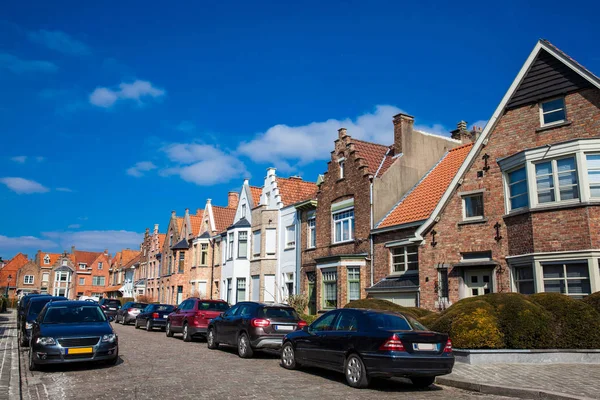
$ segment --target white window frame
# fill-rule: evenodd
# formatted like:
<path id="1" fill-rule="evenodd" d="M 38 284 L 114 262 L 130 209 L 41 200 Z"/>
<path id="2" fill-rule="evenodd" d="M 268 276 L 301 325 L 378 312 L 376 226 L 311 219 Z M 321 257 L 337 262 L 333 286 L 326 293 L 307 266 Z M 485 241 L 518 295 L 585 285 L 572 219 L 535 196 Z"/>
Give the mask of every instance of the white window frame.
<path id="1" fill-rule="evenodd" d="M 44 265 L 49 265 L 50 263 L 50 256 L 47 254 L 46 254 L 43 259 L 44 263 Z"/>
<path id="2" fill-rule="evenodd" d="M 49 282 L 49 280 L 50 274 L 48 272 L 44 272 L 42 275 L 42 282 Z M 44 278 L 45 276 L 45 280 Z"/>
<path id="3" fill-rule="evenodd" d="M 565 285 L 565 293 L 560 293 L 569 296 L 578 296 L 585 297 L 593 292 L 593 287 L 592 276 L 590 269 L 590 263 L 586 260 L 564 260 L 566 261 L 545 262 L 541 262 L 541 267 L 542 279 L 541 286 L 546 293 L 545 286 L 546 281 L 556 281 L 558 282 L 563 281 Z M 569 280 L 588 280 L 590 288 L 590 293 L 577 293 L 569 294 L 568 283 Z M 585 264 L 587 268 L 587 278 L 577 277 L 568 277 L 566 266 L 569 264 Z M 563 266 L 563 277 L 555 278 L 547 278 L 543 277 L 544 269 L 545 266 Z M 547 292 L 550 293 L 557 293 L 555 292 Z"/>
<path id="4" fill-rule="evenodd" d="M 474 221 L 481 220 L 485 218 L 484 191 L 478 191 L 480 192 L 466 193 L 461 195 L 462 207 L 463 221 Z M 466 199 L 472 197 L 481 197 L 482 209 L 482 215 L 467 217 L 467 204 Z"/>
<path id="5" fill-rule="evenodd" d="M 338 159 L 339 175 L 339 179 L 344 179 L 345 177 L 345 158 L 340 158 Z"/>
<path id="6" fill-rule="evenodd" d="M 540 126 L 543 127 L 547 127 L 563 123 L 567 121 L 566 104 L 564 96 L 560 96 L 539 102 L 539 104 Z M 555 112 L 561 110 L 564 112 L 564 119 L 556 121 L 549 123 L 545 123 L 544 118 L 545 115 Z M 550 111 L 544 112 L 543 109 L 543 105 L 559 99 L 562 99 L 562 108 L 558 108 Z"/>
<path id="7" fill-rule="evenodd" d="M 316 247 L 316 217 L 312 217 L 307 219 L 307 248 L 311 248 L 311 249 Z"/>
<path id="8" fill-rule="evenodd" d="M 347 281 L 348 287 L 347 292 L 348 302 L 355 300 L 359 300 L 361 297 L 361 270 L 360 266 L 347 266 Z M 352 283 L 358 283 L 359 289 L 358 297 L 354 299 L 351 295 L 350 284 Z M 358 278 L 354 277 L 357 272 L 358 274 Z M 352 274 L 352 279 L 350 278 Z"/>
<path id="9" fill-rule="evenodd" d="M 596 156 L 600 157 L 600 152 L 586 152 L 583 157 L 582 157 L 585 163 L 585 167 L 584 178 L 587 182 L 584 189 L 583 182 L 580 182 L 581 189 L 580 187 L 581 194 L 587 193 L 590 199 L 599 199 L 600 201 L 600 196 L 596 197 L 592 196 L 591 186 L 595 186 L 600 187 L 600 183 L 591 183 L 589 177 L 591 171 L 596 172 L 600 172 L 600 167 L 590 168 L 587 157 L 590 156 Z"/>
<path id="10" fill-rule="evenodd" d="M 506 205 L 506 209 L 510 211 L 521 210 L 531 207 L 531 193 L 530 180 L 531 178 L 528 173 L 529 170 L 525 164 L 522 164 L 507 171 L 503 172 L 505 192 Z M 524 194 L 520 194 L 516 196 L 512 196 L 510 189 L 511 185 L 515 185 L 524 181 L 526 182 L 527 190 L 525 194 L 527 198 L 527 205 L 521 207 L 513 208 L 511 204 L 511 199 L 515 197 L 521 196 Z M 509 181 L 509 174 L 517 171 L 523 168 L 525 172 L 525 179 L 515 182 L 511 184 Z"/>
<path id="11" fill-rule="evenodd" d="M 27 285 L 33 285 L 34 283 L 34 275 L 25 275 L 24 278 L 24 284 Z"/>
<path id="12" fill-rule="evenodd" d="M 533 174 L 535 175 L 535 181 L 531 183 L 534 185 L 535 193 L 535 204 L 542 206 L 546 206 L 554 204 L 575 203 L 580 202 L 581 195 L 580 190 L 580 181 L 577 158 L 576 154 L 568 154 L 563 156 L 540 161 L 532 163 Z M 559 160 L 563 160 L 564 159 L 573 159 L 574 161 L 575 169 L 561 172 L 561 173 L 568 172 L 575 172 L 576 178 L 576 183 L 568 186 L 576 187 L 577 197 L 573 199 L 568 199 L 562 200 L 560 197 L 559 174 L 557 165 Z M 545 174 L 545 176 L 551 176 L 553 184 L 552 191 L 554 194 L 554 201 L 542 202 L 544 203 L 539 202 L 539 191 L 537 181 L 536 165 L 550 162 L 551 168 L 551 174 Z M 549 190 L 545 190 L 546 193 Z"/>
<path id="13" fill-rule="evenodd" d="M 332 227 L 332 243 L 336 244 L 348 242 L 352 242 L 354 239 L 354 229 L 355 221 L 354 206 L 348 208 L 337 210 L 331 213 Z M 343 222 L 349 221 L 349 238 L 344 240 L 343 233 Z M 352 217 L 346 217 L 342 219 L 336 220 L 335 217 L 336 215 L 346 213 L 351 211 L 353 212 Z M 340 240 L 338 241 L 336 237 L 336 227 L 339 222 L 340 226 Z"/>
<path id="14" fill-rule="evenodd" d="M 517 293 L 522 293 L 519 289 L 519 284 L 524 283 L 531 282 L 533 285 L 533 293 L 536 293 L 536 283 L 535 278 L 536 274 L 535 265 L 534 263 L 527 263 L 523 264 L 519 264 L 511 265 L 511 273 L 512 277 L 513 291 Z M 517 270 L 521 269 L 525 269 L 528 268 L 532 271 L 532 277 L 527 279 L 519 279 L 517 272 Z"/>
<path id="15" fill-rule="evenodd" d="M 208 243 L 200 243 L 200 264 L 201 266 L 205 266 L 208 265 Z"/>
<path id="16" fill-rule="evenodd" d="M 229 232 L 227 238 L 227 260 L 231 260 L 233 259 L 234 239 L 234 232 Z"/>
<path id="17" fill-rule="evenodd" d="M 418 274 L 419 270 L 419 262 L 418 245 L 414 244 L 414 245 L 395 246 L 389 248 L 390 266 L 390 274 L 393 275 Z M 394 257 L 398 257 L 402 255 L 394 255 L 395 250 L 400 250 L 398 249 L 403 249 L 404 263 L 395 263 Z M 412 270 L 409 270 L 409 264 L 414 264 L 414 261 L 408 261 L 408 256 L 417 254 L 416 269 Z M 402 271 L 396 271 L 395 266 L 396 264 L 405 266 Z M 409 248 L 415 248 L 417 251 L 408 251 Z"/>
<path id="18" fill-rule="evenodd" d="M 290 226 L 286 226 L 285 233 L 285 249 L 291 249 L 295 248 L 296 244 L 296 226 L 294 225 L 288 225 Z"/>
<path id="19" fill-rule="evenodd" d="M 246 259 L 248 258 L 248 241 L 249 243 L 248 236 L 248 231 L 243 230 L 245 231 L 240 231 L 237 233 L 238 239 L 237 244 L 238 242 L 237 257 L 237 258 Z M 245 254 L 241 254 L 242 252 L 241 250 L 242 236 L 245 236 Z"/>
<path id="20" fill-rule="evenodd" d="M 241 205 L 241 217 L 244 218 L 246 217 L 246 209 L 247 207 L 245 203 Z"/>
<path id="21" fill-rule="evenodd" d="M 103 268 L 103 262 L 98 262 L 97 268 L 98 270 L 102 270 Z"/>
<path id="22" fill-rule="evenodd" d="M 86 270 L 87 268 L 87 264 L 83 263 L 78 263 L 78 268 L 81 270 Z"/>
<path id="23" fill-rule="evenodd" d="M 252 232 L 252 252 L 254 257 L 259 256 L 260 258 L 262 244 L 261 242 L 262 238 L 262 234 L 261 230 L 256 230 Z"/>
<path id="24" fill-rule="evenodd" d="M 78 285 L 85 285 L 85 279 L 84 277 L 80 277 L 78 283 Z"/>

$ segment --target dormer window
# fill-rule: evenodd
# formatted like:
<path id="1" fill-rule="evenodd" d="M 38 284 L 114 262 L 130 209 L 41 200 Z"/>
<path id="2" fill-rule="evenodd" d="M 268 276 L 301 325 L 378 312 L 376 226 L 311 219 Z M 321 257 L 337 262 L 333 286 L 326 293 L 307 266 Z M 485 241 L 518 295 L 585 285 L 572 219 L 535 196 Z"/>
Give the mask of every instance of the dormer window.
<path id="1" fill-rule="evenodd" d="M 79 269 L 81 270 L 85 270 L 87 266 L 86 265 L 85 263 L 79 263 Z"/>
<path id="2" fill-rule="evenodd" d="M 241 217 L 244 218 L 246 217 L 246 204 L 242 204 L 241 211 Z"/>
<path id="3" fill-rule="evenodd" d="M 50 263 L 50 257 L 47 253 L 43 259 L 44 263 L 44 265 L 49 265 Z"/>
<path id="4" fill-rule="evenodd" d="M 559 98 L 540 103 L 540 110 L 541 126 L 547 126 L 557 124 L 566 121 L 566 113 L 565 106 L 564 97 Z"/>
<path id="5" fill-rule="evenodd" d="M 341 159 L 338 161 L 339 167 L 339 179 L 343 179 L 345 176 L 345 159 Z"/>

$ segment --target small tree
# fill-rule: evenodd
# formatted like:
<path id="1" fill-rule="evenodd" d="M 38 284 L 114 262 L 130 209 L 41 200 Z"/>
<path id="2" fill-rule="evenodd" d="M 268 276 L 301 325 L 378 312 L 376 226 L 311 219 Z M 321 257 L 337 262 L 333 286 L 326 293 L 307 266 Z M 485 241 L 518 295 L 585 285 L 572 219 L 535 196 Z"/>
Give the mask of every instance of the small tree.
<path id="1" fill-rule="evenodd" d="M 295 309 L 299 314 L 304 314 L 308 305 L 308 300 L 307 296 L 300 294 L 296 295 L 291 295 L 289 296 L 287 301 L 289 305 Z"/>

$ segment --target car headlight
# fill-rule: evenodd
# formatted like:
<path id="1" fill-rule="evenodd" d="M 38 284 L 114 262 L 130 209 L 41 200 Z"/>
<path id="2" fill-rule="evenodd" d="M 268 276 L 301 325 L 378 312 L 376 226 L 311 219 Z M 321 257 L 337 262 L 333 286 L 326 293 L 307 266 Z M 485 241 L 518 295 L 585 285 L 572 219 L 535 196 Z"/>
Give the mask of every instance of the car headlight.
<path id="1" fill-rule="evenodd" d="M 52 345 L 56 344 L 54 338 L 50 337 L 38 337 L 36 341 L 37 344 L 46 345 Z"/>
<path id="2" fill-rule="evenodd" d="M 25 329 L 32 329 L 33 325 L 32 323 L 28 322 L 26 322 L 25 325 Z"/>
<path id="3" fill-rule="evenodd" d="M 116 339 L 116 334 L 107 334 L 102 336 L 102 342 L 104 342 L 113 343 Z"/>

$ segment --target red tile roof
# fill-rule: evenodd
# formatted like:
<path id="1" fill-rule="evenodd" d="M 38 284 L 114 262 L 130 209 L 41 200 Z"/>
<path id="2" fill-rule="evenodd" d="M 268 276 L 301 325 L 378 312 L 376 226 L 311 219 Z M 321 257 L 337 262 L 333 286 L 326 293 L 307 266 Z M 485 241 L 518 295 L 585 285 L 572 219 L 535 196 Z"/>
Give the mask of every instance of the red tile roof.
<path id="1" fill-rule="evenodd" d="M 226 228 L 233 224 L 233 221 L 236 213 L 236 209 L 229 208 L 225 207 L 216 206 L 212 206 L 214 220 L 216 232 L 220 233 L 226 230 Z"/>
<path id="2" fill-rule="evenodd" d="M 124 265 L 123 268 L 128 268 L 132 266 L 136 263 L 139 262 L 142 256 L 141 252 L 137 252 L 137 254 Z"/>
<path id="3" fill-rule="evenodd" d="M 470 151 L 473 144 L 468 144 L 450 150 L 426 176 L 418 183 L 413 188 L 390 212 L 375 228 L 383 228 L 424 220 L 430 216 Z"/>
<path id="4" fill-rule="evenodd" d="M 44 266 L 48 267 L 49 266 L 53 266 L 56 262 L 62 255 L 63 254 L 57 253 L 46 253 L 42 252 L 40 257 L 39 264 L 40 266 Z M 44 264 L 44 258 L 47 254 L 50 258 L 50 263 L 48 264 Z"/>
<path id="5" fill-rule="evenodd" d="M 277 184 L 279 189 L 279 193 L 282 199 L 284 206 L 288 206 L 309 199 L 315 198 L 318 188 L 315 183 L 305 181 L 298 177 L 285 178 L 277 177 Z"/>
<path id="6" fill-rule="evenodd" d="M 164 244 L 164 242 L 166 238 L 166 234 L 158 234 L 159 244 L 159 245 L 158 249 L 162 249 Z"/>
<path id="7" fill-rule="evenodd" d="M 7 286 L 14 286 L 16 281 L 16 274 L 18 270 L 28 263 L 28 259 L 27 256 L 21 253 L 19 253 L 5 264 L 0 270 L 3 274 L 0 274 L 1 279 L 0 281 L 0 285 Z M 10 283 L 8 278 L 9 274 L 11 276 Z"/>
<path id="8" fill-rule="evenodd" d="M 181 232 L 181 229 L 183 224 L 184 218 L 182 217 L 176 217 L 177 231 L 177 232 Z"/>
<path id="9" fill-rule="evenodd" d="M 250 186 L 250 190 L 252 198 L 253 203 L 253 207 L 257 207 L 258 206 L 260 202 L 260 198 L 262 193 L 262 189 L 263 188 L 259 187 Z"/>
<path id="10" fill-rule="evenodd" d="M 92 265 L 95 260 L 103 253 L 99 252 L 92 252 L 75 250 L 74 253 L 75 259 L 75 263 L 83 263 L 87 265 L 88 267 Z"/>
<path id="11" fill-rule="evenodd" d="M 198 215 L 190 215 L 190 219 L 192 235 L 196 236 L 199 234 L 202 223 L 202 214 Z"/>
<path id="12" fill-rule="evenodd" d="M 125 265 L 127 264 L 141 253 L 137 250 L 125 249 L 121 251 L 121 265 Z"/>
<path id="13" fill-rule="evenodd" d="M 355 157 L 363 159 L 367 166 L 368 173 L 374 175 L 379 171 L 378 177 L 386 171 L 379 168 L 385 158 L 387 163 L 384 163 L 385 169 L 391 165 L 393 158 L 389 155 L 385 155 L 389 153 L 389 146 L 382 145 L 350 138 L 350 143 L 354 143 L 354 148 L 356 152 Z"/>

